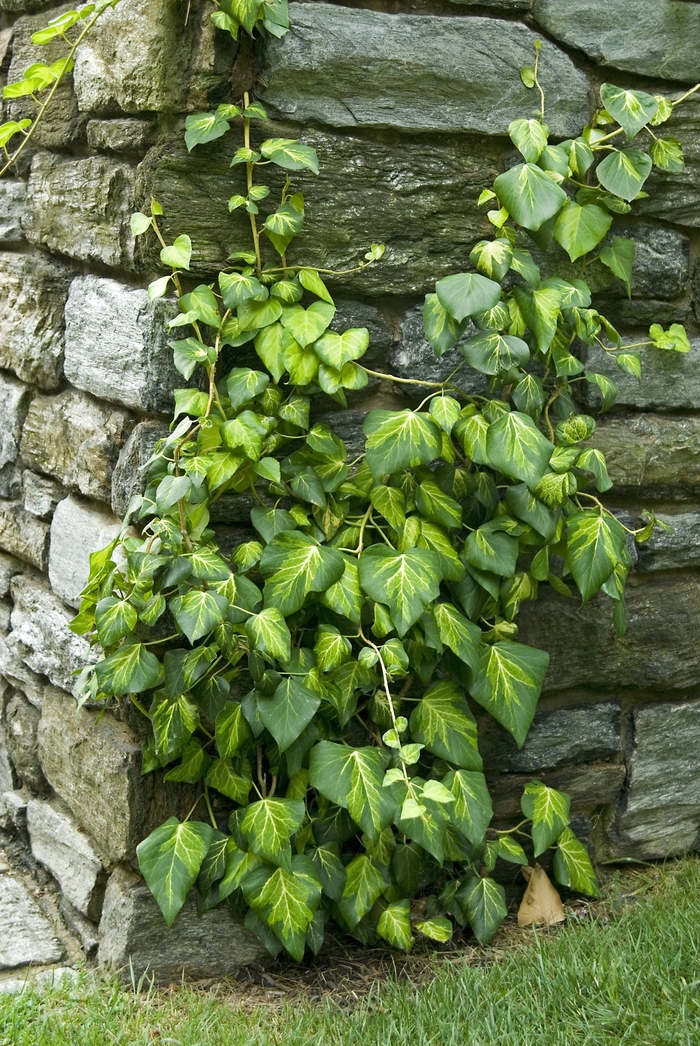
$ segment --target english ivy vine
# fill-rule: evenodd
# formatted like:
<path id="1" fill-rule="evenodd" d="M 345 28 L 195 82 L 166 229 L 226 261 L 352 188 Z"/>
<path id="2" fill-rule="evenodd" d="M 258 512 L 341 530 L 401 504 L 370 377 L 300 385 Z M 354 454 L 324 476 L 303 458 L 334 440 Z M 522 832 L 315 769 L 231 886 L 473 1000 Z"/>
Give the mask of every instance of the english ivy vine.
<path id="1" fill-rule="evenodd" d="M 577 139 L 551 144 L 543 105 L 536 119 L 514 121 L 509 132 L 523 159 L 480 195 L 494 232 L 470 253 L 474 270 L 443 278 L 425 301 L 425 331 L 438 356 L 457 344 L 466 365 L 490 377 L 488 396 L 465 395 L 456 384 L 405 379 L 426 394 L 416 410 L 371 410 L 365 421 L 366 450 L 354 461 L 328 424 L 311 419 L 314 396 L 346 405 L 345 393 L 367 385 L 367 329 L 330 330 L 336 308 L 321 271 L 289 260 L 288 249 L 304 222 L 304 199 L 290 184 L 296 171 L 319 171 L 315 150 L 294 140 L 264 136 L 267 113 L 251 99 L 186 119 L 189 149 L 238 130 L 231 209 L 245 208 L 250 218 L 250 247 L 235 252 L 215 283 L 193 285 L 188 276 L 192 246 L 186 233 L 165 242 L 158 203 L 132 217 L 133 234 L 157 236 L 167 274 L 150 285 L 153 298 L 173 287 L 181 304 L 172 345 L 176 366 L 187 382 L 201 372 L 203 380 L 176 392 L 173 428 L 151 458 L 146 493 L 132 501 L 121 537 L 91 558 L 91 575 L 73 630 L 101 643 L 105 655 L 81 677 L 84 700 L 128 697 L 152 725 L 142 768 L 196 788 L 189 818 L 168 820 L 138 846 L 139 867 L 170 924 L 194 886 L 201 912 L 223 902 L 274 952 L 284 947 L 295 959 L 320 948 L 328 919 L 361 940 L 410 949 L 415 933 L 446 942 L 458 923 L 487 943 L 506 914 L 504 891 L 491 875 L 498 859 L 525 865 L 524 834 L 535 858 L 554 846 L 554 873 L 565 886 L 595 896 L 598 885 L 586 850 L 569 827 L 569 797 L 535 781 L 523 792 L 521 825 L 495 831 L 472 707 L 478 704 L 524 744 L 548 666 L 548 654 L 517 641 L 517 610 L 546 584 L 570 599 L 574 582 L 584 602 L 601 590 L 614 600 L 616 630 L 623 632 L 628 531 L 597 498 L 611 486 L 602 453 L 585 445 L 596 425 L 576 409 L 574 382 L 597 384 L 606 410 L 615 399 L 616 384 L 579 361 L 577 343 L 601 347 L 627 373 L 640 376 L 640 344 L 683 353 L 690 347 L 683 327 L 652 327 L 648 341 L 630 346 L 592 305 L 589 287 L 581 278 L 543 277 L 527 245 L 560 244 L 581 270 L 595 257 L 631 288 L 634 242 L 617 236 L 603 245 L 616 215 L 629 211 L 653 166 L 676 171 L 683 160 L 679 142 L 653 134 L 678 103 L 605 84 L 601 109 Z M 258 536 L 224 557 L 209 524 L 212 504 L 231 492 L 253 496 L 251 522 Z M 214 20 L 233 33 L 259 25 L 279 35 L 287 24 L 283 2 L 223 0 Z M 266 165 L 281 168 L 287 178 L 278 200 L 264 180 Z M 223 365 L 243 345 L 256 354 L 260 365 Z M 384 248 L 374 244 L 356 269 L 378 262 Z M 536 64 L 521 71 L 525 86 L 539 88 Z M 621 136 L 634 143 L 644 130 L 653 144 L 618 148 Z M 645 541 L 655 527 L 652 517 L 635 538 Z"/>

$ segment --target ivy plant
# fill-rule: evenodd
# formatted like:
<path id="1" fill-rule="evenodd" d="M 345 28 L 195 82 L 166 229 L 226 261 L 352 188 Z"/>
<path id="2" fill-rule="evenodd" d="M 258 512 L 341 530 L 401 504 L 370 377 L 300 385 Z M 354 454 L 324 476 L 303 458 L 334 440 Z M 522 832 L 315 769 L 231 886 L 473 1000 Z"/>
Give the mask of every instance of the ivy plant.
<path id="1" fill-rule="evenodd" d="M 410 949 L 417 934 L 447 942 L 456 923 L 488 943 L 507 912 L 503 888 L 491 874 L 499 860 L 523 865 L 554 847 L 553 872 L 564 886 L 595 896 L 598 884 L 586 849 L 570 828 L 569 797 L 535 780 L 524 789 L 520 825 L 492 828 L 493 811 L 478 745 L 476 711 L 484 709 L 523 746 L 549 665 L 546 652 L 518 642 L 517 610 L 545 585 L 585 602 L 602 590 L 613 602 L 616 629 L 623 632 L 629 532 L 642 542 L 652 534 L 654 520 L 632 533 L 599 500 L 611 485 L 603 453 L 587 444 L 597 423 L 576 408 L 576 382 L 597 385 L 606 410 L 615 400 L 616 384 L 580 361 L 579 345 L 598 346 L 625 372 L 640 377 L 642 343 L 663 351 L 689 351 L 684 328 L 652 326 L 648 340 L 630 346 L 593 306 L 583 272 L 596 259 L 631 289 L 634 243 L 610 233 L 616 215 L 628 212 L 654 166 L 674 171 L 683 160 L 679 143 L 654 133 L 678 103 L 605 84 L 601 107 L 579 137 L 554 144 L 544 121 L 544 100 L 536 118 L 512 122 L 509 135 L 523 158 L 480 194 L 494 234 L 473 246 L 470 270 L 441 279 L 425 302 L 425 334 L 438 357 L 456 344 L 466 367 L 489 377 L 487 395 L 466 394 L 451 376 L 442 384 L 378 373 L 362 364 L 370 341 L 367 329 L 332 330 L 336 308 L 322 271 L 290 260 L 289 248 L 304 222 L 304 196 L 291 185 L 296 172 L 318 172 L 315 150 L 295 140 L 265 136 L 267 112 L 250 98 L 187 118 L 186 141 L 190 149 L 237 131 L 230 209 L 247 211 L 251 243 L 235 251 L 216 281 L 199 284 L 190 277 L 192 242 L 186 233 L 165 241 L 158 202 L 132 217 L 133 235 L 157 237 L 166 274 L 149 287 L 152 298 L 175 290 L 181 313 L 170 323 L 175 364 L 188 385 L 176 392 L 173 428 L 152 454 L 145 493 L 131 502 L 121 535 L 91 559 L 91 574 L 73 630 L 102 645 L 103 656 L 81 674 L 82 700 L 132 701 L 151 728 L 143 756 L 143 773 L 159 772 L 193 791 L 189 817 L 169 819 L 138 846 L 139 867 L 170 924 L 194 887 L 200 912 L 225 903 L 269 947 L 301 959 L 307 948 L 318 952 L 329 920 L 360 940 Z M 351 460 L 344 442 L 315 414 L 367 385 L 369 375 L 421 389 L 425 398 L 411 410 L 370 410 L 364 423 L 365 449 Z M 209 520 L 217 500 L 247 495 L 255 536 L 224 555 Z M 579 276 L 544 276 L 529 247 L 545 253 L 554 240 L 579 267 Z M 274 25 L 282 4 L 230 2 L 219 12 L 251 31 L 254 13 Z M 279 195 L 264 181 L 268 167 L 286 176 Z M 356 269 L 378 263 L 384 249 L 375 243 Z M 522 81 L 537 90 L 539 54 Z"/>

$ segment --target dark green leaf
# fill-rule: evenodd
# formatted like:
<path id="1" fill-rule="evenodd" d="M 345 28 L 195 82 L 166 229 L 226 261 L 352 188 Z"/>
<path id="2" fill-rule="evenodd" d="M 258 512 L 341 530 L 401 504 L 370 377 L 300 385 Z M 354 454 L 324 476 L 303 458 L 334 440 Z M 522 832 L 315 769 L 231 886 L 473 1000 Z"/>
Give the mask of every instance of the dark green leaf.
<path id="1" fill-rule="evenodd" d="M 501 203 L 508 211 L 519 225 L 528 230 L 539 230 L 546 221 L 556 215 L 567 198 L 565 192 L 542 170 L 531 163 L 518 165 L 500 176 L 494 181 L 494 188 Z"/>
<path id="2" fill-rule="evenodd" d="M 442 444 L 439 428 L 429 416 L 407 410 L 398 412 L 382 410 L 372 410 L 363 423 L 363 431 L 366 437 L 366 460 L 376 480 L 388 473 L 394 473 L 413 466 L 428 464 L 439 456 Z"/>
<path id="3" fill-rule="evenodd" d="M 470 688 L 470 695 L 497 719 L 513 736 L 519 747 L 523 745 L 532 721 L 549 663 L 549 655 L 545 652 L 532 647 L 506 640 L 497 642 L 482 652 L 480 671 Z"/>
<path id="4" fill-rule="evenodd" d="M 433 754 L 467 770 L 478 771 L 482 769 L 482 761 L 479 754 L 476 722 L 469 711 L 461 688 L 448 680 L 441 680 L 430 687 L 412 713 L 410 720 L 410 729 L 413 740 L 424 745 Z"/>
<path id="5" fill-rule="evenodd" d="M 137 856 L 140 870 L 160 908 L 168 925 L 172 925 L 199 873 L 200 868 L 212 842 L 213 830 L 210 825 L 200 822 L 181 823 L 173 816 L 148 836 L 137 848 Z"/>

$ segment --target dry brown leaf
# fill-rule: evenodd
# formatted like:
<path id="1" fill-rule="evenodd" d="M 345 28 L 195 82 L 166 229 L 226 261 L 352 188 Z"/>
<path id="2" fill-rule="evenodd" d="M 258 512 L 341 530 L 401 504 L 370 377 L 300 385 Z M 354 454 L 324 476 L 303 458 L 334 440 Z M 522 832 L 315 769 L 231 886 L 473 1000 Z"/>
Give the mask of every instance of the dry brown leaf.
<path id="1" fill-rule="evenodd" d="M 545 924 L 549 926 L 566 921 L 565 911 L 559 895 L 546 873 L 538 864 L 534 868 L 523 867 L 522 872 L 528 883 L 523 899 L 518 912 L 518 925 L 522 927 Z"/>

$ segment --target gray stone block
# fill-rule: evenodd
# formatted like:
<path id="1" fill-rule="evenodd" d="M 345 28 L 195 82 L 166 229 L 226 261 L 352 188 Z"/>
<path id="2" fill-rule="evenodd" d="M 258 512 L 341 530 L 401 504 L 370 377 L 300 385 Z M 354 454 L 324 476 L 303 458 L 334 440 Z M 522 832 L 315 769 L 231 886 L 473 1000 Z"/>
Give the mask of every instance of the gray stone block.
<path id="1" fill-rule="evenodd" d="M 2 423 L 0 430 L 0 468 L 16 461 L 18 454 L 22 427 L 28 410 L 31 398 L 31 390 L 26 384 L 7 374 L 0 373 L 0 416 Z"/>
<path id="2" fill-rule="evenodd" d="M 111 477 L 119 452 L 133 425 L 133 418 L 121 408 L 100 402 L 83 392 L 68 390 L 55 396 L 38 396 L 32 402 L 25 421 L 20 447 L 23 461 L 33 469 L 56 477 L 66 487 L 108 503 L 111 495 Z"/>
<path id="3" fill-rule="evenodd" d="M 45 866 L 58 882 L 64 897 L 84 916 L 94 921 L 99 920 L 107 877 L 101 859 L 94 849 L 88 837 L 58 803 L 35 800 L 30 800 L 27 809 L 27 823 L 32 853 L 35 859 Z"/>
<path id="4" fill-rule="evenodd" d="M 98 926 L 84 916 L 67 901 L 65 896 L 59 898 L 58 907 L 63 920 L 71 933 L 79 940 L 85 956 L 89 959 L 95 956 L 99 943 Z"/>
<path id="5" fill-rule="evenodd" d="M 87 125 L 87 141 L 92 148 L 118 152 L 143 152 L 152 144 L 155 128 L 151 120 L 136 118 L 118 118 L 116 119 L 91 119 Z"/>
<path id="6" fill-rule="evenodd" d="M 530 0 L 447 0 L 451 3 L 463 6 L 472 7 L 492 8 L 500 10 L 512 12 L 519 11 L 529 11 L 531 5 Z"/>
<path id="7" fill-rule="evenodd" d="M 51 925 L 25 887 L 9 875 L 4 874 L 0 876 L 0 969 L 10 969 L 27 965 L 39 965 L 59 962 L 63 956 L 63 949 L 55 937 Z"/>
<path id="8" fill-rule="evenodd" d="M 0 795 L 5 792 L 13 789 L 14 785 L 14 779 L 2 727 L 0 725 Z M 4 706 L 4 696 L 0 701 L 0 707 Z M 5 714 L 3 713 L 3 720 Z"/>
<path id="9" fill-rule="evenodd" d="M 48 564 L 48 551 L 49 529 L 48 525 L 25 511 L 20 502 L 0 501 L 0 549 L 5 551 L 42 571 L 46 571 Z"/>
<path id="10" fill-rule="evenodd" d="M 582 607 L 577 598 L 565 599 L 543 584 L 538 602 L 525 604 L 518 617 L 520 628 L 518 640 L 550 652 L 551 660 L 544 687 L 547 693 L 574 688 L 587 688 L 599 692 L 636 689 L 668 691 L 696 686 L 700 671 L 700 650 L 694 638 L 700 625 L 700 578 L 689 574 L 658 579 L 633 577 L 627 589 L 627 632 L 622 638 L 615 637 L 611 619 L 612 603 L 605 596 L 597 596 Z"/>
<path id="11" fill-rule="evenodd" d="M 44 581 L 19 576 L 13 579 L 11 588 L 14 604 L 11 620 L 12 629 L 6 641 L 10 651 L 34 672 L 47 677 L 54 685 L 70 692 L 75 684 L 74 672 L 84 667 L 87 662 L 97 660 L 99 648 L 91 649 L 86 639 L 72 633 L 67 626 L 73 615 L 50 590 Z"/>
<path id="12" fill-rule="evenodd" d="M 456 347 L 438 357 L 425 338 L 423 323 L 423 306 L 419 305 L 406 314 L 401 325 L 401 339 L 393 348 L 389 354 L 387 362 L 391 372 L 404 379 L 413 377 L 422 381 L 443 382 L 461 365 L 461 370 L 454 377 L 454 383 L 466 394 L 485 395 L 489 379 L 468 366 Z M 400 390 L 408 397 L 422 397 L 430 390 L 417 385 L 403 385 Z M 461 342 L 465 341 L 478 332 L 470 322 Z"/>
<path id="13" fill-rule="evenodd" d="M 388 247 L 382 261 L 361 272 L 331 280 L 334 291 L 345 297 L 421 294 L 434 290 L 434 281 L 467 265 L 472 245 L 491 232 L 484 210 L 476 205 L 480 191 L 494 180 L 506 159 L 503 142 L 444 134 L 437 140 L 421 136 L 407 137 L 397 143 L 382 136 L 334 135 L 318 130 L 278 124 L 266 127 L 265 135 L 295 137 L 318 150 L 320 175 L 295 171 L 294 184 L 305 194 L 306 221 L 290 252 L 295 261 L 340 271 L 355 268 L 372 242 L 382 242 Z M 249 244 L 250 233 L 246 214 L 227 212 L 227 201 L 232 191 L 242 191 L 244 175 L 229 166 L 235 146 L 228 138 L 188 154 L 180 133 L 161 141 L 147 155 L 138 171 L 137 200 L 145 207 L 153 194 L 164 207 L 163 234 L 171 238 L 192 226 L 192 214 L 197 214 L 197 231 L 193 246 L 193 272 L 210 274 L 224 267 L 233 242 Z M 138 265 L 147 272 L 161 268 L 158 245 L 150 236 L 138 240 Z M 264 181 L 277 192 L 284 182 L 281 173 L 267 167 Z M 267 258 L 275 254 L 264 242 Z"/>
<path id="14" fill-rule="evenodd" d="M 47 787 L 38 756 L 38 727 L 41 714 L 24 696 L 20 691 L 15 691 L 5 711 L 5 735 L 8 755 L 14 768 L 24 787 L 35 794 L 46 795 Z M 13 787 L 11 783 L 3 791 Z"/>
<path id="15" fill-rule="evenodd" d="M 126 869 L 120 867 L 112 875 L 107 886 L 100 932 L 99 963 L 129 982 L 131 966 L 137 978 L 144 974 L 161 984 L 178 981 L 184 976 L 192 979 L 227 976 L 242 966 L 260 961 L 267 953 L 260 941 L 231 917 L 225 905 L 198 917 L 193 898 L 189 898 L 172 927 L 167 926 L 156 903 L 142 879 Z"/>
<path id="16" fill-rule="evenodd" d="M 23 502 L 25 510 L 41 519 L 48 520 L 52 515 L 59 501 L 65 497 L 65 491 L 57 480 L 39 474 L 27 469 L 22 474 Z"/>
<path id="17" fill-rule="evenodd" d="M 311 6 L 297 3 L 290 5 L 291 30 L 284 38 L 268 41 L 264 62 L 262 98 L 282 118 L 341 127 L 391 128 L 403 131 L 468 132 L 503 135 L 514 118 L 530 118 L 536 102 L 520 80 L 519 69 L 532 63 L 536 34 L 520 23 L 490 19 L 401 14 L 392 15 L 320 4 Z M 548 121 L 554 135 L 576 136 L 589 118 L 589 82 L 566 55 L 546 40 L 542 42 L 541 79 L 549 101 Z"/>
<path id="18" fill-rule="evenodd" d="M 677 107 L 669 121 L 662 125 L 663 135 L 677 138 L 682 144 L 685 161 L 684 171 L 673 173 L 657 170 L 653 171 L 644 187 L 649 197 L 634 204 L 635 213 L 667 221 L 679 225 L 694 228 L 700 227 L 700 99 L 694 95 L 685 102 Z M 686 8 L 695 15 L 696 25 L 700 26 L 700 18 L 695 4 L 678 2 L 677 6 Z M 679 91 L 666 92 L 671 99 L 679 97 Z M 697 43 L 693 43 L 693 49 L 697 48 Z M 693 81 L 697 74 L 693 73 Z"/>
<path id="19" fill-rule="evenodd" d="M 612 355 L 599 348 L 584 347 L 584 357 L 589 372 L 596 372 L 610 378 L 617 384 L 619 391 L 615 406 L 643 410 L 673 411 L 678 410 L 697 410 L 700 406 L 700 369 L 698 362 L 700 351 L 700 338 L 691 339 L 692 352 L 684 354 L 647 347 L 641 350 L 642 370 L 641 382 L 634 377 L 621 371 Z M 599 410 L 602 405 L 602 397 L 597 386 L 586 383 L 585 389 L 582 384 L 585 402 L 590 409 Z M 644 338 L 622 339 L 626 343 L 638 342 Z"/>
<path id="20" fill-rule="evenodd" d="M 33 10 L 50 6 L 53 0 L 0 0 L 0 11 L 4 12 L 19 13 L 26 13 Z"/>
<path id="21" fill-rule="evenodd" d="M 73 73 L 68 73 L 58 87 L 38 126 L 29 147 L 60 148 L 70 146 L 83 137 L 85 118 L 79 111 L 73 88 Z M 60 38 L 43 45 L 34 45 L 31 40 L 31 35 L 46 27 L 49 17 L 55 17 L 72 9 L 70 4 L 65 4 L 52 10 L 51 14 L 34 14 L 21 17 L 13 24 L 12 59 L 8 74 L 8 83 L 20 81 L 26 69 L 36 63 L 45 63 L 50 65 L 66 55 L 65 42 Z M 29 96 L 5 100 L 6 117 L 14 120 L 35 119 L 36 105 Z"/>
<path id="22" fill-rule="evenodd" d="M 26 197 L 26 185 L 23 181 L 5 178 L 0 183 L 0 246 L 16 245 L 24 239 L 21 222 L 24 216 Z"/>
<path id="23" fill-rule="evenodd" d="M 700 493 L 700 418 L 694 415 L 658 416 L 651 414 L 632 414 L 602 418 L 589 444 L 605 453 L 616 495 L 666 498 L 674 500 L 686 500 Z"/>
<path id="24" fill-rule="evenodd" d="M 146 291 L 131 289 L 114 280 L 86 276 L 73 280 L 65 310 L 66 325 L 64 373 L 73 385 L 96 396 L 144 411 L 171 414 L 173 403 L 173 391 L 185 382 L 172 363 L 172 351 L 167 344 L 170 337 L 164 323 L 179 313 L 177 303 L 167 300 L 150 302 Z M 100 344 L 100 353 L 95 355 L 95 344 Z"/>
<path id="25" fill-rule="evenodd" d="M 74 699 L 60 689 L 48 688 L 45 695 L 39 734 L 40 757 L 45 775 L 60 798 L 66 803 L 79 823 L 89 827 L 89 833 L 102 854 L 110 861 L 129 861 L 134 857 L 137 844 L 168 817 L 174 815 L 184 817 L 192 802 L 192 787 L 162 783 L 162 777 L 156 774 L 141 775 L 142 740 L 125 725 L 99 710 L 83 708 L 78 711 Z"/>
<path id="26" fill-rule="evenodd" d="M 80 595 L 88 580 L 90 571 L 89 557 L 92 553 L 106 547 L 120 531 L 120 522 L 106 507 L 71 496 L 60 502 L 52 519 L 49 561 L 49 579 L 53 590 L 65 603 L 77 609 L 80 604 Z"/>
<path id="27" fill-rule="evenodd" d="M 49 250 L 78 260 L 129 269 L 132 262 L 133 242 L 128 217 L 133 210 L 133 168 L 104 156 L 70 159 L 47 153 L 39 153 L 33 161 L 28 186 L 25 230 L 30 241 Z"/>
<path id="28" fill-rule="evenodd" d="M 533 16 L 544 30 L 565 44 L 583 52 L 599 64 L 649 77 L 657 77 L 672 80 L 695 82 L 697 78 L 697 50 L 700 45 L 700 23 L 695 3 L 684 0 L 630 0 L 625 5 L 611 4 L 605 0 L 579 0 L 574 18 L 569 0 L 534 0 Z"/>
<path id="29" fill-rule="evenodd" d="M 157 442 L 168 436 L 168 426 L 164 423 L 156 421 L 146 421 L 136 425 L 121 451 L 112 476 L 112 510 L 120 519 L 125 516 L 131 498 L 144 492 L 146 484 L 146 464 L 152 455 Z"/>
<path id="30" fill-rule="evenodd" d="M 657 518 L 669 527 L 670 531 L 657 528 L 648 542 L 638 545 L 638 561 L 636 569 L 640 571 L 647 571 L 696 568 L 700 566 L 700 511 L 671 513 L 657 512 Z"/>
<path id="31" fill-rule="evenodd" d="M 10 686 L 19 689 L 36 708 L 41 709 L 46 682 L 44 677 L 30 669 L 23 661 L 14 648 L 7 643 L 8 634 L 0 635 L 0 674 Z M 10 622 L 8 619 L 8 630 Z"/>
<path id="32" fill-rule="evenodd" d="M 686 852 L 695 846 L 700 836 L 700 777 L 697 766 L 697 752 L 700 745 L 700 700 L 638 708 L 634 710 L 634 747 L 628 762 L 628 778 L 626 792 L 608 832 L 610 857 L 663 858 Z"/>
<path id="33" fill-rule="evenodd" d="M 519 750 L 511 736 L 492 719 L 484 718 L 480 723 L 479 747 L 486 771 L 511 772 L 536 772 L 570 764 L 597 762 L 613 759 L 621 753 L 621 705 L 613 701 L 541 712 L 535 716 L 523 748 Z"/>
<path id="34" fill-rule="evenodd" d="M 70 281 L 70 270 L 59 262 L 40 257 L 2 252 L 0 256 L 0 367 L 14 371 L 18 377 L 43 389 L 50 390 L 58 386 L 62 372 L 64 319 L 63 314 Z"/>
<path id="35" fill-rule="evenodd" d="M 548 786 L 565 792 L 571 797 L 572 809 L 576 811 L 588 810 L 613 803 L 618 799 L 625 782 L 625 765 L 597 764 L 567 767 L 539 774 L 538 779 Z M 520 803 L 525 786 L 532 781 L 532 774 L 488 774 L 487 781 L 493 802 L 494 817 L 497 821 L 522 816 Z"/>
<path id="36" fill-rule="evenodd" d="M 15 575 L 23 572 L 25 565 L 18 559 L 6 553 L 0 551 L 0 598 L 7 596 L 10 591 L 10 584 L 11 580 Z"/>
<path id="37" fill-rule="evenodd" d="M 105 13 L 76 56 L 75 81 L 77 98 L 82 111 L 109 112 L 120 110 L 129 113 L 148 111 L 171 113 L 183 112 L 193 106 L 206 107 L 209 92 L 225 86 L 235 48 L 229 37 L 226 56 L 217 54 L 214 29 L 209 18 L 211 7 L 200 0 L 192 5 L 186 22 L 187 10 L 171 0 L 121 0 L 119 5 Z M 131 46 L 123 46 L 126 38 Z"/>
<path id="38" fill-rule="evenodd" d="M 2 819 L 2 826 L 4 830 L 11 830 L 22 831 L 26 830 L 26 811 L 29 798 L 28 794 L 21 790 L 12 790 L 0 794 L 0 819 Z"/>

